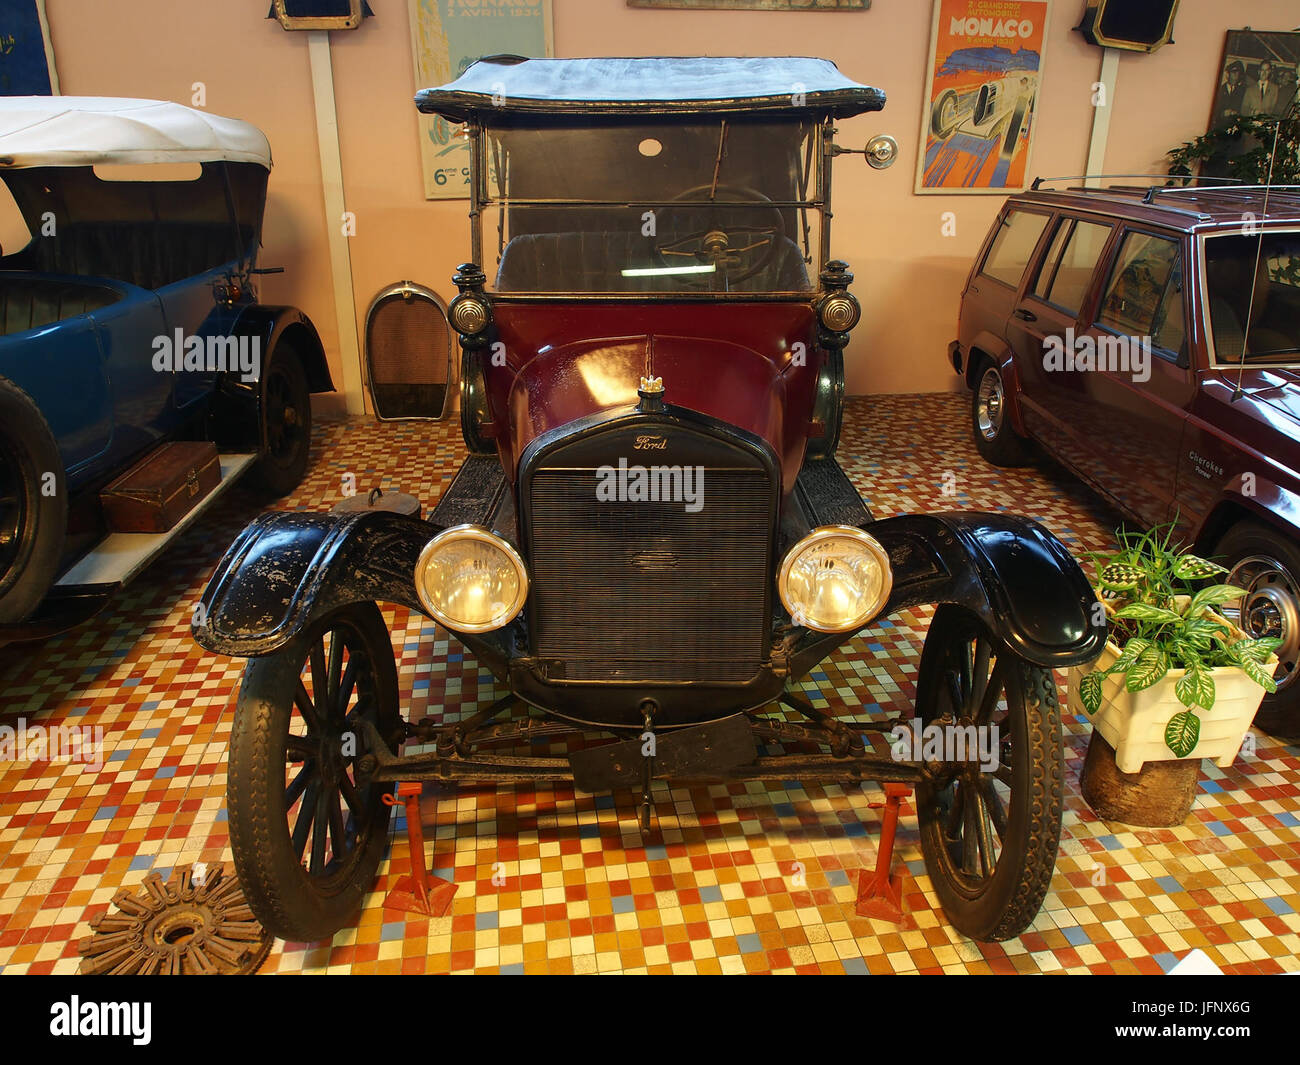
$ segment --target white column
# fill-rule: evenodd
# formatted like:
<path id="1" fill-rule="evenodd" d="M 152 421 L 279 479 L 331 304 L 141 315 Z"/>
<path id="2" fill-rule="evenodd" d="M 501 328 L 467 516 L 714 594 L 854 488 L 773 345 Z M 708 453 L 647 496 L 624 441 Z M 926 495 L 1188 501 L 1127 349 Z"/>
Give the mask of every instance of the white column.
<path id="1" fill-rule="evenodd" d="M 342 388 L 348 414 L 355 415 L 365 414 L 364 392 L 350 256 L 349 239 L 343 231 L 345 203 L 342 165 L 328 30 L 308 31 L 317 131 L 324 196 L 329 253 L 342 374 Z"/>
<path id="2" fill-rule="evenodd" d="M 1114 104 L 1119 57 L 1119 50 L 1114 48 L 1103 48 L 1099 83 L 1104 94 L 1101 106 L 1094 106 L 1094 116 L 1085 171 L 1087 175 L 1101 175 L 1104 170 L 1110 118 Z M 1085 182 L 1085 187 L 1100 187 L 1101 183 L 1097 177 L 1089 176 Z"/>

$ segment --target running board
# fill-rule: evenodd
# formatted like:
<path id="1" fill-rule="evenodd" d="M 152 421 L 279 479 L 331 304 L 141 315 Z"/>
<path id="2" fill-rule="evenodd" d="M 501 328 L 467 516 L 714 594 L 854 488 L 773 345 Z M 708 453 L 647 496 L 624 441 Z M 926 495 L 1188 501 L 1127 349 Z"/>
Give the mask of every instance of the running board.
<path id="1" fill-rule="evenodd" d="M 219 498 L 257 459 L 257 454 L 221 454 L 220 459 L 221 480 L 201 502 L 184 516 L 172 529 L 162 533 L 110 533 L 57 580 L 50 594 L 56 596 L 66 592 L 119 587 L 127 583 L 140 572 Z"/>
<path id="2" fill-rule="evenodd" d="M 802 466 L 795 485 L 795 494 L 812 526 L 840 525 L 858 528 L 872 521 L 872 515 L 856 489 L 833 456 L 817 459 L 807 459 Z"/>

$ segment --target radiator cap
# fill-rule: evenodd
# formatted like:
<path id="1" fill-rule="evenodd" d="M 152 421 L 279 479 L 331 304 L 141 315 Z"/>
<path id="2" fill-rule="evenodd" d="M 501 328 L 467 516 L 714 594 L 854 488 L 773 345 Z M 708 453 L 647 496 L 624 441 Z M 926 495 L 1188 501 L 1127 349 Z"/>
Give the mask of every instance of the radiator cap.
<path id="1" fill-rule="evenodd" d="M 642 413 L 658 412 L 662 411 L 664 390 L 662 378 L 657 376 L 650 378 L 641 376 L 637 394 L 641 397 L 636 410 Z"/>

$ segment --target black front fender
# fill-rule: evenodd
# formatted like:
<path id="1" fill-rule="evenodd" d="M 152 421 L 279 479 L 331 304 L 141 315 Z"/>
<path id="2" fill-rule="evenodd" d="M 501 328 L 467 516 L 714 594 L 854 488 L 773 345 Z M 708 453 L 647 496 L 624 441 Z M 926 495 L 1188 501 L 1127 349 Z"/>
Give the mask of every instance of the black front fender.
<path id="1" fill-rule="evenodd" d="M 393 601 L 422 613 L 412 577 L 420 551 L 440 528 L 420 519 L 382 511 L 349 513 L 270 512 L 251 522 L 231 545 L 206 588 L 192 626 L 194 638 L 205 649 L 230 656 L 251 657 L 276 651 L 315 618 L 350 602 Z"/>
<path id="2" fill-rule="evenodd" d="M 1044 527 L 1030 519 L 1012 515 L 968 511 L 888 518 L 864 527 L 896 558 L 895 583 L 888 610 L 925 603 L 956 603 L 979 615 L 1001 641 L 1030 661 L 1041 666 L 1060 668 L 1089 663 L 1101 653 L 1107 635 L 1104 617 L 1088 579 L 1064 545 Z M 932 557 L 917 568 L 918 551 L 927 551 Z"/>
<path id="3" fill-rule="evenodd" d="M 1106 639 L 1106 625 L 1092 587 L 1076 561 L 1054 535 L 1036 522 L 1020 516 L 965 511 L 934 514 L 900 516 L 862 524 L 861 528 L 877 539 L 889 554 L 894 578 L 890 599 L 881 616 L 921 604 L 956 603 L 979 616 L 999 641 L 1034 664 L 1050 668 L 1064 668 L 1090 662 L 1100 654 Z M 800 676 L 847 639 L 843 633 L 832 636 L 806 637 L 791 651 L 791 675 Z"/>

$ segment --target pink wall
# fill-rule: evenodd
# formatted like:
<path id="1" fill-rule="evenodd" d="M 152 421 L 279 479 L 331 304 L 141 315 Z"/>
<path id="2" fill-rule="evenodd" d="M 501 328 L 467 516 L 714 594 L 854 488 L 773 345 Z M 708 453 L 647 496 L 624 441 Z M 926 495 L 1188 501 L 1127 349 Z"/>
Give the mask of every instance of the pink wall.
<path id="1" fill-rule="evenodd" d="M 848 387 L 854 393 L 944 390 L 957 385 L 945 363 L 946 345 L 954 334 L 960 285 L 1002 196 L 916 196 L 912 193 L 931 13 L 929 0 L 875 0 L 870 12 L 654 11 L 627 8 L 623 0 L 554 0 L 557 56 L 688 54 L 804 54 L 830 57 L 851 77 L 882 87 L 890 97 L 885 112 L 843 122 L 839 142 L 858 148 L 875 132 L 890 132 L 900 141 L 901 159 L 890 171 L 873 172 L 854 156 L 841 160 L 836 175 L 835 253 L 853 266 L 865 315 L 848 350 Z M 301 305 L 318 325 L 341 383 L 306 35 L 286 32 L 265 18 L 269 0 L 173 0 L 169 3 L 46 0 L 61 82 L 67 94 L 144 96 L 190 103 L 194 81 L 205 82 L 209 110 L 250 120 L 268 133 L 275 155 L 263 263 L 289 268 L 262 281 L 263 299 Z M 422 197 L 413 94 L 415 87 L 405 0 L 372 0 L 377 15 L 357 31 L 331 36 L 347 205 L 357 218 L 351 252 L 358 321 L 375 293 L 387 283 L 408 277 L 450 297 L 449 275 L 469 253 L 465 202 L 428 203 Z M 1157 172 L 1166 149 L 1205 130 L 1226 28 L 1290 29 L 1298 20 L 1295 0 L 1183 0 L 1173 44 L 1152 56 L 1125 54 L 1121 59 L 1106 164 L 1107 172 Z M 1076 175 L 1084 169 L 1101 53 L 1072 31 L 1084 6 L 1082 0 L 1054 0 L 1031 173 Z M 955 236 L 941 235 L 945 212 L 954 212 Z"/>

